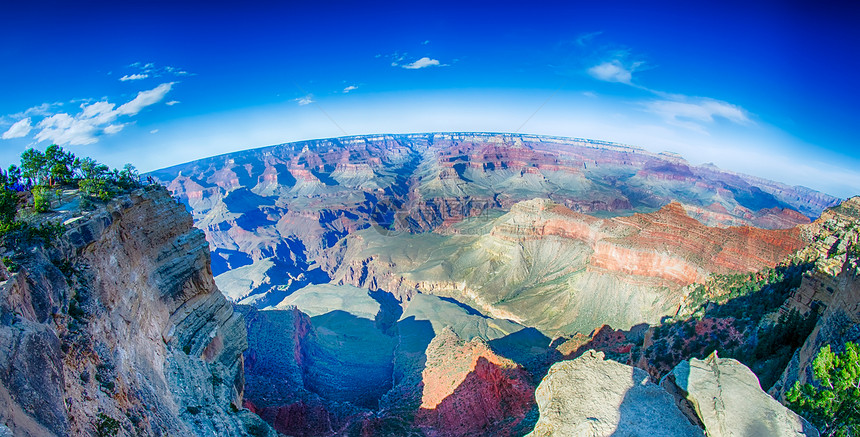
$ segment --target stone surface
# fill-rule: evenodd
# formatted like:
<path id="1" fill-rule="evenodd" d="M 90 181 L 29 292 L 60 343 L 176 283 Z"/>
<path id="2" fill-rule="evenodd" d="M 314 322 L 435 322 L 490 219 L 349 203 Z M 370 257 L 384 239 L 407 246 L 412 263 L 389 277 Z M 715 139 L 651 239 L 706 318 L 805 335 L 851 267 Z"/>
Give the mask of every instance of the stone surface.
<path id="1" fill-rule="evenodd" d="M 703 431 L 692 423 L 677 407 L 673 397 L 657 385 L 653 384 L 645 371 L 605 359 L 602 352 L 588 351 L 579 358 L 554 364 L 547 375 L 539 385 L 535 395 L 540 411 L 540 417 L 530 437 L 586 436 L 703 436 Z"/>
<path id="2" fill-rule="evenodd" d="M 252 413 L 241 409 L 244 387 L 242 351 L 247 347 L 242 319 L 215 287 L 209 265 L 208 247 L 202 232 L 193 228 L 190 215 L 164 189 L 152 187 L 121 196 L 90 212 L 66 211 L 58 218 L 68 223 L 65 235 L 53 242 L 53 247 L 35 246 L 13 255 L 21 267 L 15 274 L 3 268 L 0 286 L 0 419 L 16 435 L 91 435 L 110 418 L 117 421 L 124 435 L 199 435 L 256 433 L 269 436 L 273 430 Z"/>
<path id="3" fill-rule="evenodd" d="M 692 359 L 682 362 L 665 377 L 660 385 L 669 386 L 674 385 L 690 404 L 707 431 L 708 436 L 720 437 L 737 436 L 761 437 L 772 436 L 819 436 L 818 431 L 802 418 L 782 405 L 762 390 L 754 373 L 741 363 L 733 359 L 721 359 L 713 354 L 704 360 Z"/>

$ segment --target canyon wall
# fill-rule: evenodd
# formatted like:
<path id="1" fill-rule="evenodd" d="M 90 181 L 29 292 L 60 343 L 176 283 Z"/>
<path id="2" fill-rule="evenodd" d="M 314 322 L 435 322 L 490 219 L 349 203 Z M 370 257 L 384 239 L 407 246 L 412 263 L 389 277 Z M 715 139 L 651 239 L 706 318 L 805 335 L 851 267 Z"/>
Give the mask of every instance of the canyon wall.
<path id="1" fill-rule="evenodd" d="M 14 272 L 5 267 L 0 272 L 0 420 L 16 435 L 81 435 L 117 432 L 121 435 L 272 435 L 271 428 L 253 414 L 241 408 L 244 390 L 243 353 L 247 346 L 243 320 L 215 287 L 209 264 L 208 245 L 202 232 L 192 227 L 191 216 L 163 188 L 149 187 L 121 196 L 90 212 L 76 207 L 51 214 L 50 219 L 65 221 L 65 233 L 46 247 L 39 243 L 4 249 Z"/>

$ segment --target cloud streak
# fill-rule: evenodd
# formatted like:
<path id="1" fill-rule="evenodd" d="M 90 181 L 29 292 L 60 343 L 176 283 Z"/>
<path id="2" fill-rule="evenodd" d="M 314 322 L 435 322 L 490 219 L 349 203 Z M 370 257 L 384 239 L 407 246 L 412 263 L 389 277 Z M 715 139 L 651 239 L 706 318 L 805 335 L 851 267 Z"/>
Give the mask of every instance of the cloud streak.
<path id="1" fill-rule="evenodd" d="M 26 136 L 31 131 L 32 127 L 31 123 L 31 119 L 27 117 L 13 124 L 7 131 L 2 134 L 2 139 L 7 139 L 20 138 Z"/>
<path id="2" fill-rule="evenodd" d="M 149 77 L 149 74 L 143 73 L 136 73 L 138 74 L 125 75 L 118 80 L 125 82 L 126 81 L 133 81 L 145 79 Z"/>
<path id="3" fill-rule="evenodd" d="M 342 92 L 345 94 L 355 90 L 359 88 L 358 87 L 354 85 L 350 85 L 350 86 L 345 87 Z"/>
<path id="4" fill-rule="evenodd" d="M 738 124 L 745 125 L 754 124 L 743 108 L 724 101 L 708 98 L 679 96 L 675 95 L 670 99 L 652 100 L 644 104 L 645 110 L 662 118 L 669 124 L 675 125 L 698 131 L 705 131 L 700 123 L 713 123 L 718 117 Z"/>

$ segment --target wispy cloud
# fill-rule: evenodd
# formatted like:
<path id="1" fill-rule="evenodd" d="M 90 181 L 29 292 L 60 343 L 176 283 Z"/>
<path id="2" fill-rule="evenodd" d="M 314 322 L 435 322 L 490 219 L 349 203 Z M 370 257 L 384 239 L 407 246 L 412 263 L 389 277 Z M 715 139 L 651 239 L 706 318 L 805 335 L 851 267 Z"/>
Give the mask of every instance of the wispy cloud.
<path id="1" fill-rule="evenodd" d="M 576 44 L 580 46 L 585 46 L 589 44 L 594 38 L 602 34 L 604 31 L 597 31 L 595 32 L 588 33 L 580 36 L 575 40 Z"/>
<path id="2" fill-rule="evenodd" d="M 342 92 L 346 94 L 354 90 L 358 89 L 358 87 L 354 85 L 350 85 L 350 86 L 345 87 Z"/>
<path id="3" fill-rule="evenodd" d="M 155 134 L 159 132 L 159 129 L 152 129 L 151 131 L 150 129 L 150 134 Z"/>
<path id="4" fill-rule="evenodd" d="M 634 73 L 654 67 L 627 47 L 611 44 L 606 44 L 595 47 L 593 39 L 602 33 L 600 31 L 580 36 L 576 41 L 577 51 L 584 53 L 585 57 L 592 60 L 585 69 L 586 73 L 593 78 L 601 81 L 626 85 L 648 93 L 653 96 L 643 99 L 639 98 L 634 102 L 645 111 L 659 116 L 666 124 L 677 126 L 707 134 L 707 125 L 714 123 L 718 118 L 742 125 L 754 124 L 747 112 L 741 107 L 721 100 L 705 97 L 699 97 L 675 94 L 653 89 L 641 84 Z"/>
<path id="5" fill-rule="evenodd" d="M 693 130 L 704 132 L 703 123 L 711 123 L 720 118 L 739 124 L 745 125 L 753 123 L 744 109 L 738 106 L 727 102 L 709 98 L 680 96 L 681 95 L 671 95 L 663 99 L 649 101 L 644 104 L 645 110 L 661 117 L 669 124 L 680 126 Z"/>
<path id="6" fill-rule="evenodd" d="M 148 77 L 153 77 L 174 76 L 178 77 L 185 76 L 192 76 L 193 74 L 181 68 L 172 66 L 158 66 L 152 62 L 146 63 L 136 62 L 127 66 L 138 71 L 138 73 L 128 74 L 119 79 L 120 81 L 137 80 L 144 79 Z"/>
<path id="7" fill-rule="evenodd" d="M 303 106 L 316 102 L 313 99 L 313 95 L 311 94 L 307 94 L 306 96 L 300 97 L 292 100 L 298 103 L 298 105 Z"/>
<path id="8" fill-rule="evenodd" d="M 121 117 L 130 117 L 136 115 L 145 108 L 161 101 L 172 88 L 173 82 L 162 84 L 151 90 L 142 91 L 132 100 L 119 106 L 106 100 L 80 104 L 80 111 L 73 116 L 68 113 L 59 113 L 51 115 L 41 120 L 35 127 L 39 130 L 34 137 L 37 141 L 50 141 L 57 144 L 82 145 L 91 144 L 98 141 L 98 136 L 103 134 L 110 135 L 119 133 L 129 122 L 115 123 Z"/>
<path id="9" fill-rule="evenodd" d="M 624 65 L 618 60 L 613 60 L 594 65 L 587 70 L 587 73 L 596 79 L 608 82 L 614 82 L 632 85 L 632 75 L 635 70 L 634 66 L 629 67 Z"/>
<path id="10" fill-rule="evenodd" d="M 31 123 L 31 119 L 27 117 L 13 124 L 7 131 L 2 134 L 2 139 L 7 139 L 20 138 L 26 136 L 31 131 L 32 127 Z"/>
<path id="11" fill-rule="evenodd" d="M 170 82 L 161 84 L 152 90 L 142 91 L 132 100 L 120 106 L 117 110 L 118 115 L 134 115 L 138 113 L 144 108 L 161 101 L 172 88 L 175 82 Z"/>
<path id="12" fill-rule="evenodd" d="M 127 81 L 132 81 L 145 79 L 149 77 L 149 74 L 143 73 L 135 73 L 137 74 L 126 75 L 122 76 L 119 80 L 124 82 Z"/>
<path id="13" fill-rule="evenodd" d="M 430 43 L 430 41 L 428 40 L 426 40 L 422 42 L 422 45 L 426 45 Z"/>
<path id="14" fill-rule="evenodd" d="M 430 57 L 423 57 L 411 63 L 402 65 L 402 68 L 409 69 L 419 69 L 434 66 L 446 66 L 443 64 L 441 64 L 439 60 L 428 58 Z"/>
<path id="15" fill-rule="evenodd" d="M 172 100 L 165 103 L 168 106 L 172 106 L 181 103 L 180 101 L 176 100 Z"/>

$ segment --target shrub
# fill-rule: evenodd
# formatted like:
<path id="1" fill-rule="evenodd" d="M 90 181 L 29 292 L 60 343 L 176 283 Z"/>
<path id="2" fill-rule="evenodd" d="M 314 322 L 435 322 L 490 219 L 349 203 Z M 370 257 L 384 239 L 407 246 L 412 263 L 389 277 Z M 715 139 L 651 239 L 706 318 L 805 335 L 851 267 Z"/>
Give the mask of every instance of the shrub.
<path id="1" fill-rule="evenodd" d="M 120 423 L 115 419 L 102 413 L 97 413 L 98 420 L 96 429 L 98 437 L 103 437 L 114 436 L 118 434 L 120 427 Z"/>
<path id="2" fill-rule="evenodd" d="M 50 209 L 52 198 L 53 193 L 47 187 L 41 186 L 37 186 L 32 189 L 32 191 L 34 202 L 34 211 L 41 213 L 48 212 Z"/>
<path id="3" fill-rule="evenodd" d="M 816 385 L 795 383 L 786 395 L 789 406 L 817 426 L 823 436 L 860 436 L 860 346 L 850 342 L 845 344 L 845 350 L 839 354 L 832 352 L 830 345 L 822 347 L 813 363 L 813 371 Z"/>

